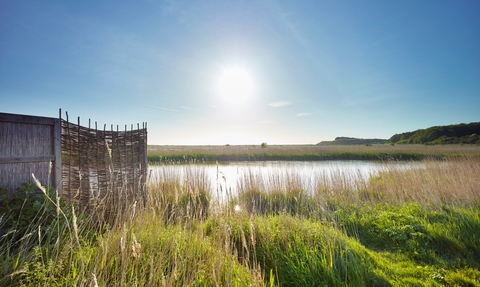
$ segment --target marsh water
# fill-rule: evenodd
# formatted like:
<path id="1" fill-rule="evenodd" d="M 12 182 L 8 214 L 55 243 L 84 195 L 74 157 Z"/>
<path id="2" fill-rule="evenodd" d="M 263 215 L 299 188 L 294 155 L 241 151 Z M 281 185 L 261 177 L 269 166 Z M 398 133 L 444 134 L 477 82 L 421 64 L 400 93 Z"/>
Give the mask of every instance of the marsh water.
<path id="1" fill-rule="evenodd" d="M 213 195 L 227 193 L 234 196 L 240 189 L 253 182 L 257 188 L 266 190 L 282 188 L 282 185 L 293 183 L 307 191 L 313 191 L 318 185 L 341 184 L 348 188 L 353 188 L 360 182 L 366 182 L 370 177 L 387 170 L 421 168 L 424 163 L 418 162 L 387 162 L 365 161 L 264 161 L 260 162 L 236 162 L 213 164 L 183 164 L 150 166 L 151 181 L 163 181 L 174 180 L 179 181 L 181 185 L 185 186 L 192 183 L 202 185 L 209 189 Z"/>

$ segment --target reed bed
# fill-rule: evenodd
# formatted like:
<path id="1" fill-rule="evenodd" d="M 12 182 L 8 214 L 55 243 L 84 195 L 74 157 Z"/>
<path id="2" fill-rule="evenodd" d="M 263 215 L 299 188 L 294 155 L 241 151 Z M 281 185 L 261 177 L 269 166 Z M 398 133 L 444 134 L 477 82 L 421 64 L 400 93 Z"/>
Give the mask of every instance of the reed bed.
<path id="1" fill-rule="evenodd" d="M 166 164 L 179 163 L 202 162 L 229 161 L 251 161 L 274 160 L 301 160 L 305 161 L 322 160 L 421 160 L 430 158 L 441 159 L 445 157 L 480 157 L 480 146 L 474 145 L 437 145 L 433 146 L 423 145 L 393 145 L 384 144 L 380 145 L 342 145 L 330 146 L 308 145 L 267 145 L 265 148 L 260 145 L 218 146 L 148 146 L 148 161 L 151 163 L 162 163 Z"/>
<path id="2" fill-rule="evenodd" d="M 440 155 L 480 155 L 480 146 L 474 145 L 428 145 L 412 144 L 404 145 L 377 144 L 373 145 L 334 145 L 330 146 L 310 145 L 268 145 L 263 147 L 260 145 L 233 145 L 173 146 L 148 145 L 148 155 L 170 156 L 171 155 L 181 156 L 186 155 L 227 155 L 239 155 L 243 154 L 248 155 L 268 154 L 289 155 L 337 154 L 346 153 L 360 154 L 364 153 L 409 154 Z"/>
<path id="3" fill-rule="evenodd" d="M 309 190 L 305 188 L 298 173 L 287 171 L 262 177 L 252 171 L 238 181 L 238 194 L 227 193 L 225 189 L 213 185 L 200 165 L 185 166 L 185 177 L 171 169 L 150 175 L 148 197 L 145 207 L 133 209 L 135 202 L 128 203 L 132 207 L 109 226 L 93 226 L 89 216 L 79 214 L 68 206 L 56 209 L 54 221 L 33 221 L 25 236 L 13 242 L 8 234 L 0 237 L 0 286 L 291 286 L 480 286 L 480 180 L 480 162 L 477 158 L 463 157 L 454 159 L 425 161 L 422 168 L 414 170 L 389 168 L 368 178 L 361 175 L 348 176 L 340 172 L 317 175 Z M 215 192 L 224 193 L 228 200 L 217 202 Z M 60 205 L 56 199 L 51 198 L 49 204 Z M 220 172 L 216 178 L 223 179 Z"/>
<path id="4" fill-rule="evenodd" d="M 346 152 L 389 152 L 429 154 L 452 154 L 475 155 L 480 155 L 480 147 L 475 145 L 434 145 L 434 146 L 415 144 L 401 145 L 380 144 L 370 145 L 339 145 L 331 146 L 309 145 L 268 145 L 265 148 L 260 145 L 215 145 L 193 146 L 174 146 L 148 145 L 148 154 L 171 155 L 198 154 L 261 154 L 265 153 L 280 154 L 324 154 Z"/>
<path id="5" fill-rule="evenodd" d="M 318 205 L 323 209 L 333 202 L 337 202 L 361 205 L 389 204 L 398 205 L 412 203 L 418 204 L 424 208 L 433 208 L 448 205 L 467 207 L 480 205 L 480 160 L 473 158 L 466 157 L 460 159 L 426 160 L 412 168 L 407 168 L 403 165 L 386 165 L 378 174 L 366 175 L 359 171 L 353 172 L 337 169 L 333 166 L 329 173 L 324 172 L 315 174 L 314 180 L 307 186 L 302 182 L 300 174 L 290 171 L 270 175 L 266 179 L 254 173 L 247 173 L 238 183 L 239 198 L 243 198 L 249 193 L 253 194 L 258 193 L 269 199 L 279 194 L 286 199 L 290 195 L 298 197 L 294 200 L 306 199 Z M 247 205 L 252 206 L 252 198 Z"/>
<path id="6" fill-rule="evenodd" d="M 478 206 L 480 202 L 480 160 L 468 158 L 462 158 L 464 159 L 437 161 L 430 160 L 425 162 L 425 167 L 423 168 L 408 170 L 389 169 L 370 179 L 362 194 L 366 199 L 397 204 L 408 202 L 415 202 L 425 207 L 437 207 L 445 205 L 468 206 Z"/>

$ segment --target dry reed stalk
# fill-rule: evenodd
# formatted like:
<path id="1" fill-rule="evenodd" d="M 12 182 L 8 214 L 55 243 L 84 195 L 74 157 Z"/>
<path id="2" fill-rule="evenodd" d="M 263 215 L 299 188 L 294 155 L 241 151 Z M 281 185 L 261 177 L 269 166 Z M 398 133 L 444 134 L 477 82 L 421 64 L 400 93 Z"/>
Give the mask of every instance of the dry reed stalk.
<path id="1" fill-rule="evenodd" d="M 251 170 L 244 174 L 243 178 L 239 179 L 237 186 L 238 195 L 249 193 L 252 201 L 248 203 L 258 208 L 265 205 L 258 200 L 266 201 L 279 196 L 285 196 L 284 202 L 288 201 L 289 193 L 296 190 L 313 197 L 318 207 L 327 210 L 329 202 L 356 204 L 369 204 L 382 203 L 401 204 L 409 202 L 417 202 L 423 206 L 441 206 L 446 204 L 463 205 L 474 205 L 480 203 L 480 158 L 465 157 L 445 160 L 426 160 L 418 167 L 407 168 L 403 165 L 385 165 L 384 169 L 378 174 L 365 175 L 359 171 L 353 172 L 340 169 L 333 166 L 331 170 L 317 173 L 309 184 L 302 183 L 300 176 L 294 172 L 281 171 L 264 176 Z"/>
<path id="2" fill-rule="evenodd" d="M 424 162 L 424 167 L 411 170 L 406 170 L 390 168 L 390 169 L 371 180 L 368 187 L 371 193 L 381 194 L 381 200 L 393 203 L 417 202 L 425 206 L 441 206 L 445 204 L 464 205 L 474 205 L 480 203 L 480 180 L 480 160 L 473 158 L 463 158 L 441 161 L 428 160 Z"/>
<path id="3" fill-rule="evenodd" d="M 190 166 L 185 166 L 181 169 L 171 166 L 167 166 L 163 169 L 157 169 L 152 172 L 152 178 L 148 186 L 149 192 L 148 200 L 150 208 L 162 216 L 165 222 L 170 222 L 187 221 L 194 218 L 198 219 L 207 217 L 210 209 L 212 187 L 207 173 L 204 167 L 192 165 Z"/>

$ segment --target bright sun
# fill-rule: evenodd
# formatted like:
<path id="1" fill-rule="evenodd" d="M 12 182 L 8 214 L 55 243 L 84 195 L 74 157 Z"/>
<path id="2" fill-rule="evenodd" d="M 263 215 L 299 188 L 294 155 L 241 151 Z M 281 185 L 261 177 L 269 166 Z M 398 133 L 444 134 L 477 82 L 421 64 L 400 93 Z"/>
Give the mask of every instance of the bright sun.
<path id="1" fill-rule="evenodd" d="M 237 68 L 231 69 L 225 69 L 219 79 L 218 84 L 218 91 L 221 97 L 228 103 L 233 104 L 237 104 L 246 102 L 252 95 L 253 91 L 253 83 L 251 78 L 248 72 L 244 70 Z"/>

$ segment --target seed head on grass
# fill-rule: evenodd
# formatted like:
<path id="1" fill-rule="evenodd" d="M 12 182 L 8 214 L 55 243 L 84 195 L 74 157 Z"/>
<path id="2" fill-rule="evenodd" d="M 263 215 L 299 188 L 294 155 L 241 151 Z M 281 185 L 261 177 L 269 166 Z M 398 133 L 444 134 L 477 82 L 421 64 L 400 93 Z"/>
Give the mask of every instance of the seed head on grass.
<path id="1" fill-rule="evenodd" d="M 93 273 L 92 274 L 92 279 L 93 287 L 99 287 L 96 275 Z"/>
<path id="2" fill-rule="evenodd" d="M 140 243 L 139 244 L 135 235 L 133 235 L 132 246 L 131 245 L 132 253 L 132 257 L 136 259 L 139 259 L 141 255 L 141 249 L 142 247 Z"/>

